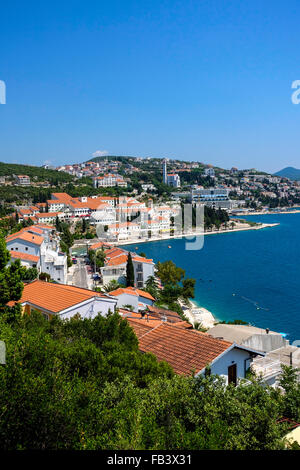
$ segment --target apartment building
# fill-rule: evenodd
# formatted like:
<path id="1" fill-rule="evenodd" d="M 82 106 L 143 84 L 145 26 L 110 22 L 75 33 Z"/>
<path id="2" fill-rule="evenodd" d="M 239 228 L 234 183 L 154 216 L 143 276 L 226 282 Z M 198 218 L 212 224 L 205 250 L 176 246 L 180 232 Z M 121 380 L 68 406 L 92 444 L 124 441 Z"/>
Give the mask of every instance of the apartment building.
<path id="1" fill-rule="evenodd" d="M 122 308 L 127 306 L 131 306 L 134 312 L 145 311 L 148 306 L 152 306 L 155 300 L 152 295 L 147 292 L 140 289 L 135 288 L 131 287 L 127 287 L 125 288 L 119 288 L 109 293 L 112 296 L 117 298 L 117 307 Z"/>
<path id="2" fill-rule="evenodd" d="M 64 253 L 60 252 L 59 245 L 59 238 L 54 233 L 54 228 L 42 224 L 27 227 L 14 234 L 10 235 L 6 238 L 6 245 L 11 255 L 11 262 L 19 258 L 23 266 L 30 267 L 36 267 L 38 271 L 48 273 L 52 279 L 60 283 L 66 282 L 67 276 L 67 257 Z"/>
<path id="3" fill-rule="evenodd" d="M 30 185 L 30 180 L 29 176 L 25 175 L 17 175 L 15 178 L 16 184 L 18 185 L 22 185 L 26 186 Z"/>
<path id="4" fill-rule="evenodd" d="M 126 270 L 128 255 L 129 252 L 120 248 L 110 247 L 105 249 L 106 258 L 104 267 L 101 268 L 102 281 L 104 285 L 108 284 L 111 280 L 115 280 L 121 284 L 126 284 Z M 152 259 L 148 259 L 140 256 L 135 253 L 131 253 L 134 269 L 134 283 L 136 288 L 143 288 L 147 280 L 150 276 L 154 276 L 154 263 Z"/>
<path id="5" fill-rule="evenodd" d="M 114 186 L 127 187 L 127 183 L 121 175 L 113 174 L 106 174 L 103 176 L 98 176 L 93 178 L 94 184 L 94 188 L 105 187 L 112 187 Z"/>

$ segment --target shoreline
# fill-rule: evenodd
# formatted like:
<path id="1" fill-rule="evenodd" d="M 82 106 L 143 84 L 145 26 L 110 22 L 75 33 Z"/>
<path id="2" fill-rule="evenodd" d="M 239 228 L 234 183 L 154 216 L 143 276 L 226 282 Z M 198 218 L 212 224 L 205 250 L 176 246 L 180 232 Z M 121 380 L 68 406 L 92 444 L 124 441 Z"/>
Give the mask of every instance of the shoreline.
<path id="1" fill-rule="evenodd" d="M 264 211 L 250 212 L 246 212 L 248 213 L 242 212 L 233 214 L 231 215 L 238 216 L 242 216 L 247 217 L 245 216 L 260 215 L 276 215 L 283 214 L 283 215 L 287 214 L 291 214 L 300 213 L 300 209 L 299 208 L 297 209 L 293 209 L 289 211 L 285 210 L 287 211 L 282 210 L 280 211 Z"/>
<path id="2" fill-rule="evenodd" d="M 280 225 L 279 223 L 263 223 L 253 226 L 246 225 L 246 227 L 242 226 L 247 224 L 242 224 L 238 227 L 233 229 L 218 230 L 203 232 L 204 231 L 194 232 L 190 232 L 183 234 L 178 234 L 175 236 L 165 236 L 155 237 L 143 239 L 121 240 L 115 243 L 116 246 L 123 245 L 129 245 L 145 243 L 167 240 L 172 240 L 179 239 L 187 237 L 193 237 L 211 235 L 228 233 L 232 233 L 241 231 L 252 230 L 259 230 Z"/>
<path id="3" fill-rule="evenodd" d="M 208 329 L 212 328 L 218 321 L 214 316 L 211 311 L 208 310 L 204 307 L 197 305 L 196 300 L 189 300 L 190 306 L 186 306 L 182 301 L 178 301 L 186 317 L 193 326 L 197 323 L 201 324 L 202 327 Z"/>

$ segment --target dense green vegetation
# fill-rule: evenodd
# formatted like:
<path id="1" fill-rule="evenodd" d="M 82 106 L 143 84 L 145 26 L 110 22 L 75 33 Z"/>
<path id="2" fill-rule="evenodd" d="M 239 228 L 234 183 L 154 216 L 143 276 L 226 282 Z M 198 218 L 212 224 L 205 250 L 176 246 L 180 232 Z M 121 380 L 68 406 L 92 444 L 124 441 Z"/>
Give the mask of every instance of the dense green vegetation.
<path id="1" fill-rule="evenodd" d="M 214 376 L 201 377 L 197 379 L 175 376 L 168 364 L 158 363 L 153 355 L 139 353 L 137 340 L 129 325 L 116 314 L 111 315 L 106 319 L 100 316 L 92 320 L 83 320 L 76 318 L 64 322 L 56 318 L 48 323 L 39 313 L 34 313 L 29 317 L 17 317 L 12 324 L 0 318 L 0 339 L 5 341 L 7 350 L 7 365 L 0 368 L 0 436 L 2 449 L 217 449 L 283 449 L 282 437 L 286 430 L 276 422 L 282 415 L 300 420 L 300 389 L 291 370 L 287 367 L 281 382 L 286 393 L 262 387 L 259 381 L 253 379 L 250 385 L 237 387 L 224 387 L 221 379 Z"/>
<path id="2" fill-rule="evenodd" d="M 155 267 L 157 276 L 159 277 L 163 285 L 163 289 L 159 290 L 156 285 L 155 278 L 149 278 L 146 284 L 146 289 L 156 300 L 156 305 L 162 306 L 179 313 L 184 320 L 182 309 L 178 302 L 179 298 L 187 303 L 189 298 L 194 298 L 195 279 L 189 278 L 185 278 L 185 270 L 176 266 L 171 260 L 163 262 L 158 262 Z"/>
<path id="3" fill-rule="evenodd" d="M 95 250 L 89 249 L 88 252 L 88 257 L 91 265 L 94 271 L 100 271 L 100 268 L 104 266 L 105 257 L 106 257 L 105 253 L 103 249 Z"/>
<path id="4" fill-rule="evenodd" d="M 249 450 L 270 449 L 281 449 L 285 445 L 282 439 L 288 427 L 277 422 L 282 416 L 300 421 L 300 387 L 295 369 L 284 367 L 280 385 L 284 392 L 263 386 L 258 379 L 250 377 L 247 385 L 225 387 L 221 378 L 207 374 L 198 378 L 175 376 L 170 366 L 163 362 L 158 362 L 152 354 L 141 354 L 138 349 L 138 341 L 128 322 L 115 313 L 105 318 L 99 315 L 92 319 L 81 319 L 78 315 L 65 322 L 56 316 L 49 322 L 38 312 L 22 316 L 19 308 L 7 308 L 6 302 L 20 299 L 23 290 L 19 263 L 14 263 L 7 268 L 9 257 L 4 240 L 0 240 L 0 338 L 6 345 L 6 364 L 0 367 L 0 437 L 2 450 L 25 449 L 112 449 L 116 450 L 165 449 L 245 449 Z M 183 279 L 183 271 L 170 266 L 160 270 L 163 278 L 169 270 L 173 284 Z"/>
<path id="5" fill-rule="evenodd" d="M 12 177 L 12 175 L 26 175 L 35 181 L 48 181 L 50 184 L 57 185 L 60 183 L 69 182 L 75 178 L 67 173 L 35 166 L 16 164 L 6 163 L 0 162 L 0 176 L 5 176 Z"/>

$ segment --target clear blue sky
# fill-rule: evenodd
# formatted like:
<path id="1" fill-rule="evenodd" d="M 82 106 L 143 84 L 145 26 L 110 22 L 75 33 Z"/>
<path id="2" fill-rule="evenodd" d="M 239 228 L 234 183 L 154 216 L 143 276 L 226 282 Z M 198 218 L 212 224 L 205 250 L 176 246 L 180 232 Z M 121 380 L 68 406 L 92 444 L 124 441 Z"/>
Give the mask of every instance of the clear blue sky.
<path id="1" fill-rule="evenodd" d="M 40 164 L 49 160 L 53 165 L 83 161 L 99 150 L 114 155 L 162 156 L 202 161 L 227 168 L 234 166 L 275 171 L 289 165 L 300 167 L 299 150 L 300 106 L 291 103 L 291 83 L 300 78 L 299 36 L 300 32 L 300 0 L 279 1 L 255 0 L 244 2 L 237 0 L 182 0 L 131 0 L 38 2 L 30 1 L 1 2 L 0 79 L 7 83 L 7 105 L 0 105 L 0 161 Z"/>

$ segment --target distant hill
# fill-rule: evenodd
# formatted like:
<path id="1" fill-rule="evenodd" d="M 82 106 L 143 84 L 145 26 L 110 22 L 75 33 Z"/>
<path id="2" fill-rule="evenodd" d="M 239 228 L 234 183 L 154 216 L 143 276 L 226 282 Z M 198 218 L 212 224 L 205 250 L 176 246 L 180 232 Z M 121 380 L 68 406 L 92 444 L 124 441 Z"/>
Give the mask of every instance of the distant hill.
<path id="1" fill-rule="evenodd" d="M 300 180 L 300 169 L 297 169 L 293 167 L 287 167 L 279 171 L 274 174 L 276 176 L 285 177 L 290 179 L 296 181 Z"/>
<path id="2" fill-rule="evenodd" d="M 24 175 L 28 175 L 31 179 L 35 177 L 39 181 L 48 181 L 52 183 L 70 182 L 74 180 L 74 177 L 64 172 L 60 172 L 56 170 L 46 169 L 42 167 L 32 166 L 29 165 L 15 164 L 0 162 L 0 176 Z"/>

